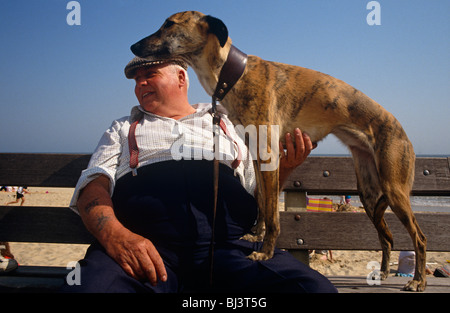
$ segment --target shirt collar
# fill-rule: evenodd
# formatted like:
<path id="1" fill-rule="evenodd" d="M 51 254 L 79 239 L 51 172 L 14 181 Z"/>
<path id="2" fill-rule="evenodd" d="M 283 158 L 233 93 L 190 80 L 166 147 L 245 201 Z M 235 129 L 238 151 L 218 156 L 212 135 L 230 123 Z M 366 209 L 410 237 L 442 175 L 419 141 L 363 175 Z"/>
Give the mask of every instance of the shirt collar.
<path id="1" fill-rule="evenodd" d="M 163 117 L 157 115 L 150 112 L 145 111 L 139 104 L 138 106 L 134 106 L 131 110 L 130 117 L 130 122 L 132 123 L 136 121 L 136 120 L 140 120 L 143 116 L 143 115 L 147 115 L 151 116 L 155 118 L 161 118 Z M 205 112 L 210 110 L 212 106 L 211 103 L 196 103 L 198 104 L 194 104 L 191 106 L 197 110 L 197 112 L 193 114 L 198 114 L 203 115 L 204 113 Z M 217 107 L 218 112 L 222 113 L 223 114 L 227 114 L 227 112 L 225 108 L 220 104 L 218 104 Z"/>

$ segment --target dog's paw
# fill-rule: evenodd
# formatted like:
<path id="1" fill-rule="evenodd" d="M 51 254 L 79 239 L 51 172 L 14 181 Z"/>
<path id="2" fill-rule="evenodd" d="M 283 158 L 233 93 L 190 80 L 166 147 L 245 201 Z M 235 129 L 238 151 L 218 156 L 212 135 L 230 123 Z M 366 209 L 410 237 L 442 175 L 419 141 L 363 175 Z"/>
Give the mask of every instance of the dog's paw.
<path id="1" fill-rule="evenodd" d="M 254 251 L 246 258 L 248 258 L 254 261 L 263 261 L 267 260 L 271 258 L 273 254 L 271 255 L 266 253 Z"/>
<path id="2" fill-rule="evenodd" d="M 425 289 L 426 285 L 426 281 L 411 280 L 404 286 L 403 290 L 408 291 L 412 291 L 423 292 Z"/>
<path id="3" fill-rule="evenodd" d="M 262 235 L 252 234 L 246 234 L 239 239 L 241 240 L 245 240 L 251 242 L 261 242 L 263 241 L 263 237 Z"/>

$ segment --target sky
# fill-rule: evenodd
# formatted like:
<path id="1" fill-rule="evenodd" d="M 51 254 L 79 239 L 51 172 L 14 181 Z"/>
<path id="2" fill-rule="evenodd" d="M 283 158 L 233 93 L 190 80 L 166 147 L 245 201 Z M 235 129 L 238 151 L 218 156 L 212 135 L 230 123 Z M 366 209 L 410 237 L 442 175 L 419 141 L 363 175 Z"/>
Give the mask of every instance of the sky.
<path id="1" fill-rule="evenodd" d="M 158 30 L 167 17 L 179 11 L 194 10 L 220 18 L 227 26 L 234 45 L 247 54 L 258 55 L 264 59 L 302 66 L 323 72 L 345 81 L 366 94 L 394 114 L 403 126 L 414 146 L 416 154 L 423 155 L 435 154 L 450 155 L 450 0 L 379 0 L 379 12 L 365 0 L 226 0 L 79 0 L 79 11 L 68 5 L 68 0 L 0 0 L 0 153 L 92 153 L 104 131 L 110 126 L 113 120 L 129 114 L 132 107 L 138 104 L 134 94 L 134 81 L 126 79 L 123 73 L 124 67 L 133 56 L 129 48 L 134 43 Z M 347 149 L 330 135 L 314 150 L 314 154 L 348 154 Z M 189 102 L 194 103 L 211 101 L 198 82 L 194 72 L 190 69 Z M 369 25 L 368 21 L 377 21 L 379 25 Z"/>

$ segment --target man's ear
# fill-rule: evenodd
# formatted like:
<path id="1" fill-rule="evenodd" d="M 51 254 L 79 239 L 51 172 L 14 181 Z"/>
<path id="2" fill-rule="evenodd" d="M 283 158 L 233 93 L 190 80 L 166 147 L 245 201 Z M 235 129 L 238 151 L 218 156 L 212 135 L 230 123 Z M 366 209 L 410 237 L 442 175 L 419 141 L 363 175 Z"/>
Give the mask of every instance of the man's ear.
<path id="1" fill-rule="evenodd" d="M 178 76 L 179 84 L 182 85 L 186 85 L 187 82 L 186 77 L 185 71 L 181 70 L 178 70 Z"/>
<path id="2" fill-rule="evenodd" d="M 222 48 L 225 45 L 228 39 L 228 32 L 227 28 L 223 22 L 219 19 L 208 15 L 204 17 L 209 26 L 209 32 L 215 34 L 218 39 L 221 46 Z"/>

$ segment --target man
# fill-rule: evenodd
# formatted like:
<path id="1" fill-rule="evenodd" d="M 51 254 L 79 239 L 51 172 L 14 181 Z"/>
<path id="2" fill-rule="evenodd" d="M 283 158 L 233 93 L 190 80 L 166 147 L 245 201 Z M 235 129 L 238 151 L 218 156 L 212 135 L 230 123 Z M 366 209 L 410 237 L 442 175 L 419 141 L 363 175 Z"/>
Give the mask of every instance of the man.
<path id="1" fill-rule="evenodd" d="M 140 105 L 133 108 L 130 116 L 115 121 L 103 136 L 88 166 L 79 179 L 71 205 L 80 215 L 87 228 L 97 240 L 88 250 L 85 259 L 81 261 L 81 285 L 66 288 L 67 291 L 94 292 L 127 292 L 240 291 L 335 292 L 335 289 L 325 277 L 303 265 L 286 252 L 277 251 L 272 259 L 264 262 L 255 262 L 245 258 L 260 245 L 238 239 L 250 231 L 257 217 L 257 207 L 254 197 L 255 177 L 249 152 L 234 130 L 226 115 L 222 116 L 229 134 L 222 132 L 220 149 L 223 156 L 220 161 L 219 191 L 215 233 L 213 287 L 209 285 L 209 250 L 213 207 L 212 164 L 211 157 L 213 148 L 212 118 L 209 110 L 211 105 L 190 105 L 187 96 L 188 84 L 187 67 L 181 60 L 149 61 L 135 57 L 125 68 L 126 77 L 136 80 L 135 93 Z M 288 152 L 281 160 L 280 175 L 282 182 L 296 166 L 303 162 L 313 147 L 309 138 L 297 129 L 295 133 L 296 150 L 290 134 L 286 135 Z M 234 162 L 239 150 L 243 159 L 237 167 Z"/>

